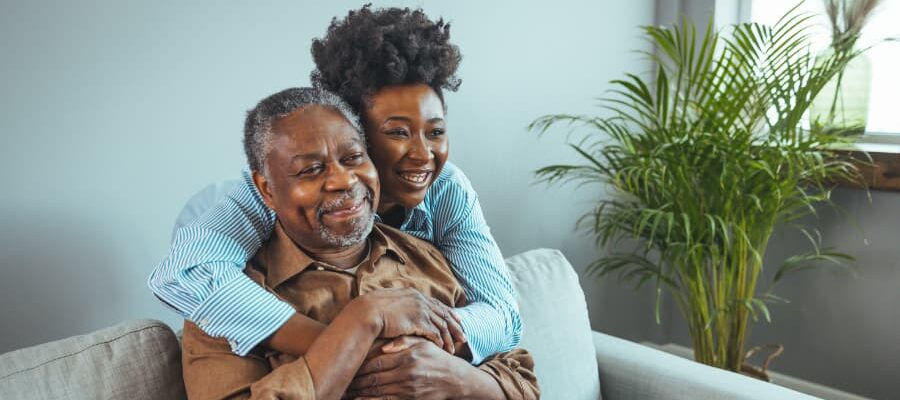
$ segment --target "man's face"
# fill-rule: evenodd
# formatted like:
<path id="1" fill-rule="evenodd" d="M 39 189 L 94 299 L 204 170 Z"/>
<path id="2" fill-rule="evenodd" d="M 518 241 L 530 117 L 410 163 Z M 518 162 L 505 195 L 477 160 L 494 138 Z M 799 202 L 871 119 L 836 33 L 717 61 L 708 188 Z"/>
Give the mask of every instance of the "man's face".
<path id="1" fill-rule="evenodd" d="M 280 222 L 291 239 L 306 251 L 327 250 L 358 244 L 370 233 L 374 219 L 375 208 L 378 204 L 379 184 L 377 172 L 368 156 L 361 136 L 341 114 L 330 108 L 311 104 L 273 122 L 272 147 L 266 160 L 267 174 L 254 172 L 254 181 L 266 204 L 275 211 Z"/>

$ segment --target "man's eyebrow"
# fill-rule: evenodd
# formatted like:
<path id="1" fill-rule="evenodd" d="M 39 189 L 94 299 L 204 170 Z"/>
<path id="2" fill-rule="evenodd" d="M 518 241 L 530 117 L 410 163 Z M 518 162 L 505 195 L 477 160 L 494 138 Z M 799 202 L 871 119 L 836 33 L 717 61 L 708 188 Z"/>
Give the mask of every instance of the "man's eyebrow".
<path id="1" fill-rule="evenodd" d="M 299 160 L 317 160 L 322 158 L 323 154 L 317 151 L 315 152 L 305 153 L 301 154 L 297 154 L 291 157 L 291 162 Z M 353 138 L 352 141 L 341 145 L 340 149 L 344 151 L 351 149 L 355 146 L 359 146 L 365 149 L 365 142 L 359 134 L 358 136 Z"/>
<path id="2" fill-rule="evenodd" d="M 341 148 L 343 149 L 347 149 L 351 148 L 355 146 L 361 146 L 365 149 L 365 142 L 361 134 L 356 137 L 354 137 L 350 143 L 342 145 Z"/>
<path id="3" fill-rule="evenodd" d="M 299 160 L 316 160 L 322 158 L 322 153 L 320 152 L 313 152 L 309 153 L 297 154 L 292 157 L 291 158 L 291 162 L 293 162 Z"/>

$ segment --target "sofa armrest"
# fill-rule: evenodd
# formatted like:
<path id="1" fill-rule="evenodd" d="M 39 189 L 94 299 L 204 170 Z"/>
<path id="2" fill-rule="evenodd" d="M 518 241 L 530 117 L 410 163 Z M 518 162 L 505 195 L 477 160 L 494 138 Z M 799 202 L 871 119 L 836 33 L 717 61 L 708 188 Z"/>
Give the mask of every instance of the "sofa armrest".
<path id="1" fill-rule="evenodd" d="M 8 400 L 29 399 L 104 399 L 137 398 L 151 400 L 159 399 L 176 400 L 185 398 L 180 358 L 180 347 L 169 327 L 162 322 L 150 320 L 135 320 L 93 332 L 10 352 L 0 355 L 0 399 Z"/>
<path id="2" fill-rule="evenodd" d="M 592 332 L 599 372 L 603 400 L 639 399 L 656 400 L 688 400 L 723 399 L 735 400 L 746 399 L 787 399 L 808 400 L 817 398 L 775 385 L 685 359 L 632 342 L 594 331 Z"/>

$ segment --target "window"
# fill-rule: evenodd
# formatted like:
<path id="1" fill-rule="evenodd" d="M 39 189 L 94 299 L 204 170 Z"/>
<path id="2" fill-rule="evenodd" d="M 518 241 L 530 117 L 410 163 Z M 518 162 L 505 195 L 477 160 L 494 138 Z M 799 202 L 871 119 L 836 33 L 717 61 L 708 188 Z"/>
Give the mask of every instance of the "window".
<path id="1" fill-rule="evenodd" d="M 866 55 L 870 60 L 872 68 L 871 73 L 872 78 L 866 136 L 861 140 L 867 142 L 884 142 L 900 144 L 900 87 L 900 42 L 882 42 L 867 51 Z M 900 0 L 884 0 L 866 25 L 858 42 L 861 47 L 874 44 L 885 38 L 900 38 Z M 748 0 L 750 4 L 748 17 L 752 21 L 771 25 L 798 3 L 794 1 L 778 0 Z M 814 21 L 817 27 L 812 38 L 813 51 L 820 51 L 826 49 L 830 42 L 830 31 L 828 20 L 824 13 L 824 0 L 803 0 L 800 6 L 800 11 L 818 14 Z"/>

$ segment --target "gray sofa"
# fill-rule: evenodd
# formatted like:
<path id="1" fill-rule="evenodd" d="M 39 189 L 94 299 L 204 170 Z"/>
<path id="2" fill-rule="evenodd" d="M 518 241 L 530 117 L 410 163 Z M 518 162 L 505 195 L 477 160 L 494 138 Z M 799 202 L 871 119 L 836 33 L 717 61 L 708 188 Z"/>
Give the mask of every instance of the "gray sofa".
<path id="1" fill-rule="evenodd" d="M 517 291 L 525 330 L 521 345 L 533 353 L 544 399 L 581 400 L 602 398 L 608 400 L 637 399 L 659 400 L 736 399 L 814 399 L 809 396 L 773 385 L 709 367 L 628 341 L 590 330 L 584 297 L 575 272 L 562 254 L 557 250 L 540 249 L 520 254 L 506 259 Z M 185 399 L 181 375 L 179 342 L 169 327 L 158 321 L 140 320 L 127 322 L 86 335 L 73 337 L 0 355 L 0 399 Z"/>

